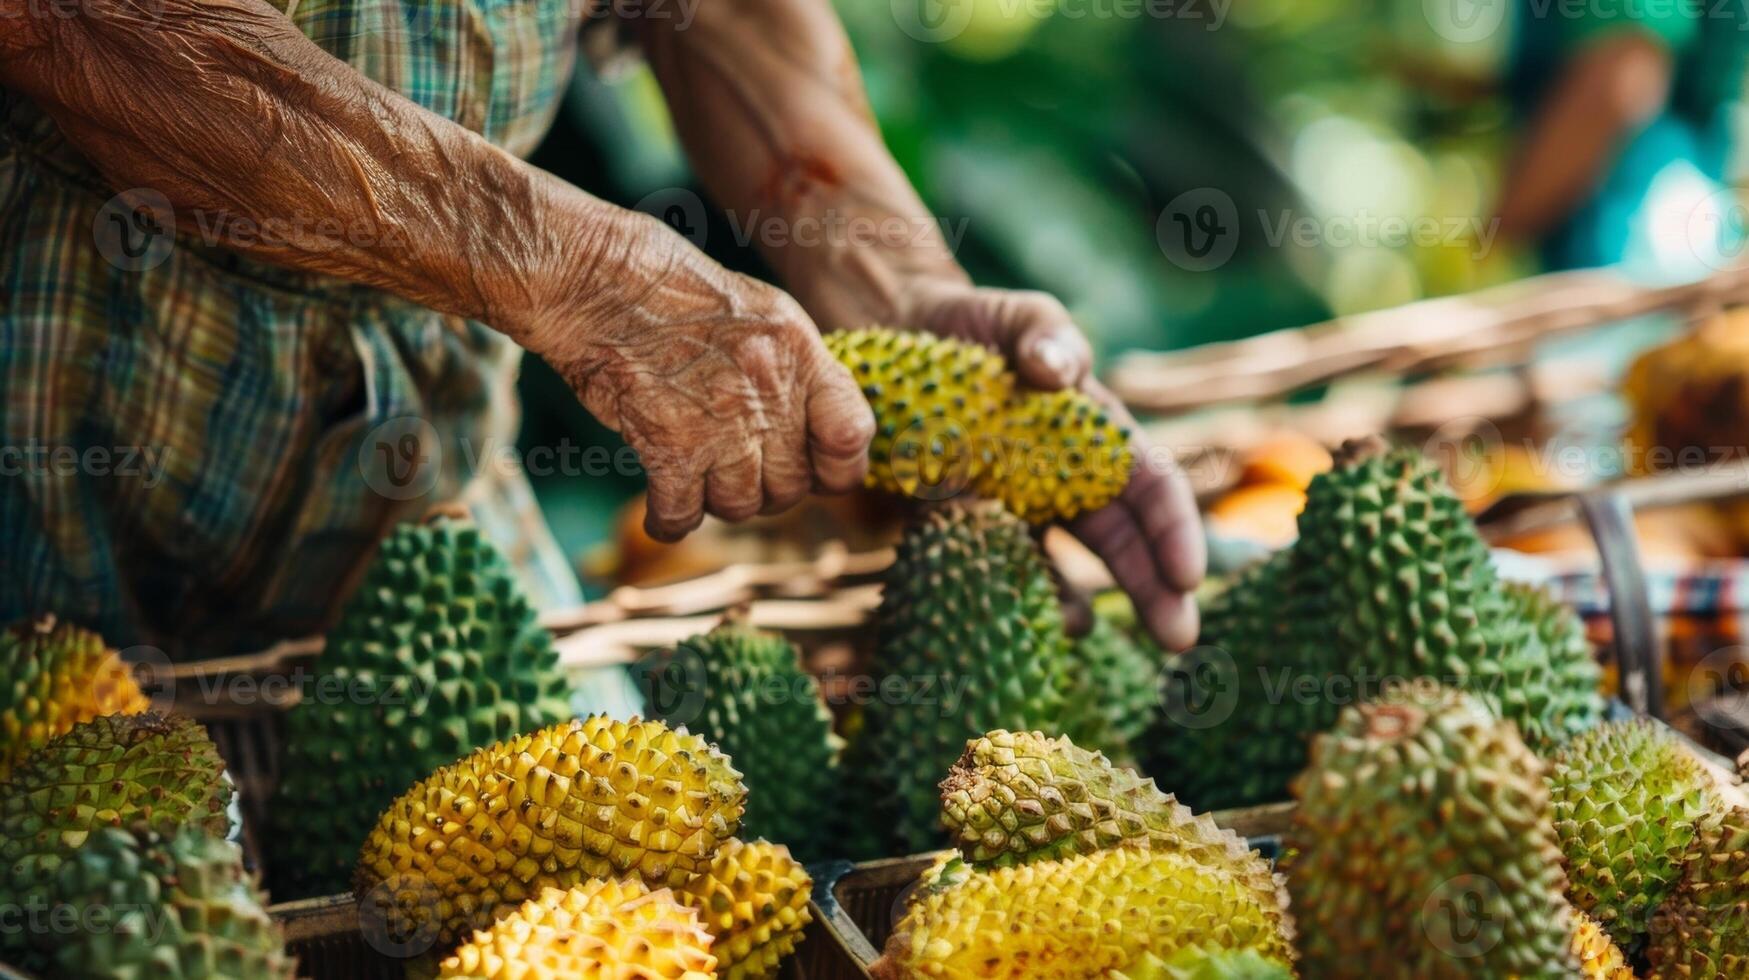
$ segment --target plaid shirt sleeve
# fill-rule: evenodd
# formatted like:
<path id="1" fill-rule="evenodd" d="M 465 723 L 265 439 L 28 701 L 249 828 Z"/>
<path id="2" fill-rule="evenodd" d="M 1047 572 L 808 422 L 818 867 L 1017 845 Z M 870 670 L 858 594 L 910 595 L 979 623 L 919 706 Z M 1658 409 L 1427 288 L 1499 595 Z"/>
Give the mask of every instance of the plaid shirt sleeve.
<path id="1" fill-rule="evenodd" d="M 179 658 L 233 652 L 320 630 L 388 525 L 469 488 L 474 465 L 515 429 L 509 384 L 520 352 L 493 331 L 348 283 L 271 267 L 156 228 L 103 184 L 30 102 L 0 89 L 0 621 L 48 610 L 98 629 L 115 645 L 151 644 Z M 573 0 L 279 0 L 305 35 L 367 76 L 519 154 L 531 151 L 548 127 L 573 66 L 582 6 Z M 505 494 L 468 490 L 478 505 L 525 511 L 531 506 L 512 478 Z M 574 596 L 575 581 L 541 590 L 548 595 Z M 552 573 L 550 554 L 528 564 Z"/>

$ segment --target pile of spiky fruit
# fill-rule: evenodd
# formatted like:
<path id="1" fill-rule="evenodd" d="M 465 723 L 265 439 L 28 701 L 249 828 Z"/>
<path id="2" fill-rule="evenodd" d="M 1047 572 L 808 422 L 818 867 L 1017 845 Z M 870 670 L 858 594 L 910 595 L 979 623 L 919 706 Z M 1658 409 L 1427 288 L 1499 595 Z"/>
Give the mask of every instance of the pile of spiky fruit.
<path id="1" fill-rule="evenodd" d="M 1370 439 L 1349 442 L 1336 453 L 1333 469 L 1311 480 L 1295 544 L 1250 570 L 1207 605 L 1200 648 L 1175 676 L 1187 683 L 1166 693 L 1166 706 L 1141 748 L 1145 764 L 1195 806 L 1215 808 L 1279 801 L 1306 759 L 1307 739 L 1334 726 L 1341 707 L 1378 694 L 1390 681 L 1430 677 L 1479 697 L 1498 716 L 1514 723 L 1533 748 L 1548 750 L 1595 724 L 1603 714 L 1599 671 L 1576 616 L 1540 590 L 1501 582 L 1476 527 L 1435 466 L 1417 452 Z"/>
<path id="2" fill-rule="evenodd" d="M 1749 813 L 1731 805 L 1697 759 L 1667 730 L 1643 721 L 1609 723 L 1569 743 L 1551 765 L 1538 758 L 1482 700 L 1426 681 L 1391 685 L 1379 699 L 1345 709 L 1335 730 L 1315 739 L 1310 765 L 1294 784 L 1299 804 L 1288 840 L 1287 880 L 1301 928 L 1302 969 L 1307 976 L 1452 977 L 1580 977 L 1589 980 L 1630 980 L 1636 961 L 1655 979 L 1740 977 L 1749 966 L 1749 866 L 1741 830 Z"/>
<path id="3" fill-rule="evenodd" d="M 941 500 L 969 489 L 986 498 L 1002 501 L 1013 513 L 1036 525 L 1100 508 L 1117 496 L 1128 482 L 1132 462 L 1128 431 L 1111 420 L 1109 412 L 1079 391 L 1024 391 L 999 354 L 975 344 L 879 327 L 828 333 L 825 345 L 851 372 L 874 411 L 877 432 L 870 448 L 869 486 L 921 499 Z"/>
<path id="4" fill-rule="evenodd" d="M 441 517 L 393 534 L 331 634 L 319 667 L 372 696 L 300 703 L 287 722 L 290 767 L 275 804 L 274 880 L 297 894 L 351 889 L 380 932 L 398 948 L 418 952 L 409 970 L 456 977 L 618 976 L 759 978 L 771 976 L 801 939 L 812 882 L 783 845 L 737 838 L 750 793 L 729 757 L 708 739 L 658 720 L 573 719 L 552 643 L 502 560 L 471 524 Z M 694 643 L 723 647 L 711 668 L 733 661 L 750 671 L 796 670 L 792 653 L 728 628 Z M 743 715 L 705 716 L 721 728 L 723 741 L 757 759 L 775 747 L 739 728 Z M 786 785 L 773 782 L 761 831 L 788 832 Z M 832 737 L 824 715 L 806 714 L 823 745 Z M 336 784 L 347 793 L 343 805 L 331 805 Z"/>
<path id="5" fill-rule="evenodd" d="M 244 869 L 241 850 L 227 839 L 229 786 L 216 750 L 199 725 L 189 719 L 146 712 L 95 717 L 22 752 L 18 763 L 0 783 L 0 907 L 8 911 L 7 929 L 0 929 L 0 959 L 50 976 L 76 978 L 291 978 L 295 972 L 279 931 L 265 912 L 265 897 Z"/>
<path id="6" fill-rule="evenodd" d="M 993 731 L 971 741 L 941 784 L 940 817 L 960 849 L 945 853 L 916 886 L 874 972 L 877 977 L 1020 977 L 1057 978 L 1163 976 L 1164 961 L 1251 956 L 1264 976 L 1290 976 L 1293 929 L 1281 890 L 1265 859 L 1206 815 L 1197 816 L 1144 779 L 1065 739 L 1023 732 Z"/>

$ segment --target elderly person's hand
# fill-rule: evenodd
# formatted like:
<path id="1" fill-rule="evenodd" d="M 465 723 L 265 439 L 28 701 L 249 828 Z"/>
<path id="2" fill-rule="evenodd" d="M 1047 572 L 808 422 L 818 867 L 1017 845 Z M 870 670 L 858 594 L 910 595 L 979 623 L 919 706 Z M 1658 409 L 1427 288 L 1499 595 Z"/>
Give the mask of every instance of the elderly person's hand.
<path id="1" fill-rule="evenodd" d="M 1040 388 L 1078 387 L 1106 406 L 1115 421 L 1130 428 L 1135 465 L 1129 482 L 1117 500 L 1070 522 L 1070 530 L 1104 560 L 1117 583 L 1130 595 L 1141 618 L 1160 641 L 1173 649 L 1188 647 L 1196 641 L 1200 621 L 1191 594 L 1205 573 L 1206 547 L 1194 496 L 1169 453 L 1152 448 L 1123 404 L 1090 375 L 1090 346 L 1059 301 L 1043 293 L 974 287 L 960 277 L 919 281 L 905 293 L 899 322 L 930 332 L 978 342 L 1001 351 L 1025 383 Z"/>
<path id="2" fill-rule="evenodd" d="M 874 425 L 872 413 L 847 370 L 827 353 L 815 325 L 790 296 L 766 284 L 721 268 L 656 219 L 639 219 L 650 250 L 669 252 L 669 259 L 654 264 L 663 272 L 631 289 L 578 285 L 578 294 L 555 305 L 554 323 L 532 333 L 528 342 L 560 372 L 596 419 L 619 432 L 638 453 L 648 476 L 647 531 L 660 540 L 676 540 L 698 526 L 705 512 L 731 521 L 787 509 L 812 490 L 844 493 L 862 481 Z M 585 329 L 575 329 L 578 315 L 588 318 Z"/>
<path id="3" fill-rule="evenodd" d="M 743 4 L 703 4 L 689 25 L 652 18 L 642 23 L 646 51 L 669 99 L 678 130 L 701 178 L 716 198 L 747 226 L 786 225 L 795 233 L 759 240 L 762 252 L 803 306 L 827 330 L 888 324 L 974 340 L 1002 351 L 1026 383 L 1045 388 L 1080 386 L 1134 426 L 1126 411 L 1089 377 L 1090 348 L 1060 303 L 1045 294 L 976 288 L 951 254 L 940 227 L 888 153 L 869 111 L 853 54 L 828 0 L 751 0 Z M 1136 438 L 1137 468 L 1120 499 L 1073 522 L 1071 529 L 1102 556 L 1157 639 L 1177 649 L 1195 641 L 1198 620 L 1191 593 L 1202 577 L 1206 550 L 1188 485 L 1167 458 Z M 802 229 L 835 228 L 839 235 L 802 235 Z"/>

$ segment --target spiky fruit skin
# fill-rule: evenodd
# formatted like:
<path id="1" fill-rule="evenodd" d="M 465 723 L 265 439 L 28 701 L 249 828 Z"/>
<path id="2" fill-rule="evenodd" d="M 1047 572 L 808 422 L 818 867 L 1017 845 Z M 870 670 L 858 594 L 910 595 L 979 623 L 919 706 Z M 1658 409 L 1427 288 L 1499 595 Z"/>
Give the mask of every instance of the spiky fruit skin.
<path id="1" fill-rule="evenodd" d="M 1233 717 L 1209 727 L 1185 729 L 1166 715 L 1149 739 L 1149 766 L 1163 783 L 1198 808 L 1222 808 L 1277 800 L 1303 760 L 1307 738 L 1332 726 L 1341 707 L 1374 695 L 1391 679 L 1427 678 L 1467 691 L 1519 728 L 1533 747 L 1545 751 L 1595 724 L 1603 714 L 1598 672 L 1573 613 L 1534 590 L 1503 586 L 1491 563 L 1488 549 L 1436 466 L 1413 449 L 1391 449 L 1378 440 L 1358 440 L 1340 449 L 1333 469 L 1313 479 L 1295 544 L 1211 602 L 1202 644 L 1220 651 L 1225 683 L 1235 686 Z"/>
<path id="2" fill-rule="evenodd" d="M 967 875 L 955 883 L 917 898 L 907 910 L 871 973 L 879 978 L 1026 978 L 1030 980 L 1083 980 L 1139 965 L 1148 954 L 1166 958 L 1187 947 L 1209 945 L 1232 949 L 1252 948 L 1270 959 L 1291 960 L 1291 946 L 1275 916 L 1239 880 L 1179 853 L 1120 848 L 1057 860 L 1042 861 Z"/>
<path id="3" fill-rule="evenodd" d="M 167 980 L 289 980 L 297 975 L 295 960 L 286 954 L 280 930 L 265 911 L 266 898 L 245 868 L 239 846 L 191 826 L 166 835 L 140 827 L 102 827 L 59 868 L 52 886 L 55 906 L 70 910 L 71 921 L 96 927 L 36 936 L 60 977 L 123 980 L 152 977 Z"/>
<path id="4" fill-rule="evenodd" d="M 1251 949 L 1227 950 L 1194 947 L 1181 950 L 1166 961 L 1150 954 L 1144 957 L 1142 962 L 1124 971 L 1111 974 L 1109 980 L 1293 980 L 1292 968 L 1282 961 L 1268 958 Z"/>
<path id="5" fill-rule="evenodd" d="M 875 327 L 829 333 L 823 338 L 829 352 L 849 369 L 875 414 L 876 431 L 869 450 L 870 463 L 866 481 L 870 487 L 924 499 L 946 499 L 968 486 L 978 465 L 977 450 L 995 437 L 1013 382 L 1001 357 L 985 347 L 922 333 Z"/>
<path id="6" fill-rule="evenodd" d="M 814 678 L 802 668 L 796 649 L 782 637 L 729 623 L 680 643 L 674 653 L 656 662 L 649 708 L 654 718 L 685 726 L 713 743 L 732 759 L 748 788 L 746 812 L 741 824 L 743 835 L 785 843 L 806 860 L 824 859 L 832 848 L 830 828 L 820 815 L 833 806 L 838 787 L 840 743 Z"/>
<path id="7" fill-rule="evenodd" d="M 230 792 L 216 748 L 199 724 L 189 719 L 150 712 L 124 716 L 104 716 L 76 726 L 27 755 L 0 786 L 0 907 L 27 908 L 44 900 L 60 870 L 94 834 L 105 827 L 124 827 L 140 822 L 160 831 L 191 825 L 221 838 L 229 828 L 226 810 Z M 15 945 L 22 938 L 0 928 L 0 951 Z"/>
<path id="8" fill-rule="evenodd" d="M 359 898 L 384 907 L 389 934 L 408 938 L 433 928 L 441 948 L 490 923 L 495 910 L 521 903 L 549 888 L 566 889 L 586 879 L 636 875 L 654 886 L 677 886 L 708 867 L 719 846 L 737 831 L 747 791 L 727 758 L 704 740 L 654 721 L 619 721 L 596 716 L 552 726 L 480 749 L 415 784 L 383 813 L 360 851 L 353 883 Z"/>
<path id="9" fill-rule="evenodd" d="M 549 888 L 465 943 L 440 964 L 440 978 L 479 980 L 712 980 L 717 964 L 710 935 L 698 923 L 696 911 L 680 903 L 668 888 L 653 891 L 639 878 L 590 880 L 567 889 Z"/>
<path id="10" fill-rule="evenodd" d="M 876 618 L 877 644 L 873 675 L 882 679 L 884 694 L 868 705 L 868 726 L 859 746 L 878 784 L 865 804 L 876 809 L 889 799 L 894 811 L 879 813 L 878 822 L 890 826 L 891 846 L 899 853 L 925 850 L 940 844 L 938 781 L 971 739 L 991 729 L 1056 729 L 1062 710 L 1069 651 L 1055 589 L 1043 559 L 1024 524 L 995 503 L 953 503 L 924 515 L 906 530 L 886 578 Z M 905 686 L 895 697 L 890 687 L 894 679 Z"/>
<path id="11" fill-rule="evenodd" d="M 1605 709 L 1599 693 L 1602 673 L 1578 616 L 1541 586 L 1512 582 L 1503 583 L 1505 608 L 1501 621 L 1510 632 L 1501 652 L 1502 668 L 1495 683 L 1490 675 L 1479 673 L 1481 690 L 1497 699 L 1497 713 L 1519 725 L 1521 735 L 1533 749 L 1546 754 L 1575 736 L 1594 728 L 1601 720 Z"/>
<path id="12" fill-rule="evenodd" d="M 1593 725 L 1603 712 L 1598 670 L 1587 647 L 1580 651 L 1570 641 L 1577 624 L 1570 611 L 1529 589 L 1508 592 L 1497 577 L 1487 547 L 1437 466 L 1412 448 L 1391 449 L 1374 440 L 1344 446 L 1335 468 L 1313 481 L 1300 522 L 1301 540 L 1293 549 L 1299 578 L 1328 593 L 1326 641 L 1385 678 L 1429 677 L 1482 698 L 1495 713 L 1516 725 L 1532 744 L 1545 745 Z M 1540 622 L 1527 635 L 1521 625 L 1533 617 Z M 1548 649 L 1544 636 L 1559 640 L 1559 650 Z"/>
<path id="13" fill-rule="evenodd" d="M 1140 742 L 1138 752 L 1146 770 L 1188 805 L 1200 810 L 1216 810 L 1275 801 L 1286 797 L 1289 782 L 1305 767 L 1309 737 L 1334 725 L 1341 703 L 1316 687 L 1313 696 L 1299 696 L 1291 685 L 1297 679 L 1323 680 L 1338 675 L 1334 649 L 1315 635 L 1324 616 L 1322 595 L 1300 587 L 1292 573 L 1292 553 L 1280 552 L 1247 569 L 1206 604 L 1199 647 L 1168 661 L 1163 703 L 1154 724 Z"/>
<path id="14" fill-rule="evenodd" d="M 1288 882 L 1299 927 L 1302 970 L 1309 976 L 1415 978 L 1571 977 L 1578 971 L 1571 945 L 1576 920 L 1568 903 L 1542 764 L 1509 724 L 1498 721 L 1478 699 L 1430 684 L 1392 685 L 1380 699 L 1344 710 L 1335 730 L 1315 740 L 1310 768 L 1294 783 L 1299 804 L 1285 845 L 1296 854 L 1288 869 Z"/>
<path id="15" fill-rule="evenodd" d="M 1102 755 L 1079 748 L 1067 739 L 998 730 L 972 740 L 941 786 L 942 818 L 959 850 L 976 866 L 1000 867 L 1093 852 L 1119 846 L 1183 853 L 1198 862 L 1233 875 L 1252 890 L 1261 906 L 1283 907 L 1284 899 L 1270 865 L 1237 835 L 1216 825 L 1207 814 L 1197 815 L 1133 771 L 1116 768 Z"/>
<path id="16" fill-rule="evenodd" d="M 1572 952 L 1579 962 L 1581 980 L 1634 980 L 1634 975 L 1620 949 L 1596 920 L 1581 911 L 1575 910 L 1576 926 L 1572 942 Z"/>
<path id="17" fill-rule="evenodd" d="M 1712 780 L 1699 761 L 1664 727 L 1644 719 L 1603 725 L 1572 740 L 1550 760 L 1549 779 L 1557 835 L 1563 851 L 1573 905 L 1594 917 L 1617 943 L 1633 949 L 1645 935 L 1652 915 L 1681 876 L 1681 857 L 1705 826 L 1716 821 Z"/>
<path id="18" fill-rule="evenodd" d="M 766 980 L 777 976 L 781 963 L 802 941 L 804 929 L 813 920 L 808 906 L 813 880 L 784 846 L 763 841 L 746 843 L 738 839 L 723 843 L 707 872 L 696 875 L 676 893 L 680 901 L 699 910 L 702 923 L 712 936 L 720 980 Z"/>
<path id="19" fill-rule="evenodd" d="M 1653 980 L 1721 980 L 1749 975 L 1749 810 L 1734 805 L 1714 824 L 1703 829 L 1684 856 L 1682 879 L 1654 915 L 1646 954 Z"/>
<path id="20" fill-rule="evenodd" d="M 1016 391 L 1005 404 L 997 436 L 977 471 L 975 486 L 980 495 L 999 500 L 1022 519 L 1035 524 L 1068 519 L 1104 506 L 1120 494 L 1130 478 L 1133 461 L 1127 428 L 1116 424 L 1107 410 L 1076 389 L 1052 391 Z"/>
<path id="21" fill-rule="evenodd" d="M 470 521 L 440 518 L 428 524 L 403 525 L 388 537 L 330 634 L 318 665 L 321 676 L 286 718 L 284 775 L 270 813 L 269 879 L 281 899 L 299 898 L 345 890 L 360 841 L 386 806 L 416 780 L 482 746 L 571 717 L 568 694 L 548 632 L 541 628 L 510 567 Z"/>
<path id="22" fill-rule="evenodd" d="M 0 630 L 0 780 L 30 750 L 84 722 L 105 715 L 135 714 L 150 709 L 150 700 L 142 693 L 125 663 L 95 633 L 48 616 Z"/>
<path id="23" fill-rule="evenodd" d="M 1141 635 L 1130 600 L 1120 592 L 1100 594 L 1094 602 L 1091 629 L 1071 643 L 1064 721 L 1065 732 L 1079 745 L 1098 749 L 1115 760 L 1128 761 L 1132 753 L 1131 747 L 1153 721 L 1159 705 L 1159 682 L 1166 655 L 1150 640 Z"/>

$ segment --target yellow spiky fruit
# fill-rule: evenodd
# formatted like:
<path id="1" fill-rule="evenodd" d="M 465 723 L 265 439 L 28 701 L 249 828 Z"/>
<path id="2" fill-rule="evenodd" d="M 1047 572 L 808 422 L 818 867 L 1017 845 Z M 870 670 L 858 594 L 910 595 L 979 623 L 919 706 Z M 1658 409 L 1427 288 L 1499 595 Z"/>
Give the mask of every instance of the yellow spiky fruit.
<path id="1" fill-rule="evenodd" d="M 480 749 L 413 786 L 384 812 L 362 848 L 353 886 L 362 900 L 384 911 L 387 933 L 400 939 L 431 932 L 444 945 L 490 923 L 495 911 L 527 900 L 550 887 L 566 889 L 586 879 L 636 875 L 654 886 L 677 886 L 708 867 L 719 846 L 737 831 L 747 791 L 728 759 L 705 740 L 656 722 L 595 716 L 546 728 Z"/>
<path id="2" fill-rule="evenodd" d="M 485 980 L 712 980 L 717 963 L 710 934 L 699 925 L 696 911 L 680 903 L 668 888 L 652 891 L 638 878 L 593 879 L 568 889 L 549 888 L 462 945 L 441 964 L 439 977 Z"/>
<path id="3" fill-rule="evenodd" d="M 1013 978 L 1019 980 L 1086 980 L 1133 968 L 1150 955 L 1166 958 L 1191 945 L 1256 950 L 1265 957 L 1291 962 L 1293 951 L 1274 909 L 1264 909 L 1253 890 L 1230 874 L 1203 865 L 1182 853 L 1121 848 L 1056 860 L 1049 860 L 956 876 L 915 899 L 899 923 L 872 975 L 887 980 L 921 977 L 966 980 L 973 978 Z"/>
<path id="4" fill-rule="evenodd" d="M 1574 909 L 1576 925 L 1572 942 L 1572 951 L 1579 962 L 1582 980 L 1634 980 L 1634 975 L 1621 951 L 1595 919 L 1581 911 Z"/>
<path id="5" fill-rule="evenodd" d="M 29 751 L 78 725 L 104 715 L 133 715 L 150 709 L 150 702 L 138 686 L 125 662 L 95 633 L 69 623 L 59 623 L 53 615 L 15 624 L 0 632 L 0 780 Z"/>
<path id="6" fill-rule="evenodd" d="M 922 333 L 872 327 L 831 333 L 824 338 L 828 350 L 849 369 L 874 412 L 877 432 L 870 446 L 869 487 L 926 499 L 946 499 L 968 486 L 974 475 L 977 448 L 996 434 L 1013 381 L 1000 355 L 981 346 Z"/>
<path id="7" fill-rule="evenodd" d="M 713 936 L 720 980 L 766 980 L 777 975 L 779 964 L 800 944 L 804 929 L 813 918 L 807 908 L 813 882 L 803 867 L 791 857 L 787 847 L 762 841 L 747 843 L 731 839 L 720 848 L 708 871 L 696 876 L 676 893 L 681 901 L 700 910 L 705 926 Z"/>
<path id="8" fill-rule="evenodd" d="M 1128 483 L 1133 462 L 1127 429 L 1115 423 L 1106 409 L 1078 390 L 1016 392 L 1004 407 L 1002 425 L 995 439 L 984 447 L 975 486 L 979 495 L 1002 501 L 1014 513 L 1033 524 L 1070 519 L 1081 513 L 1098 509 L 1117 497 Z"/>

